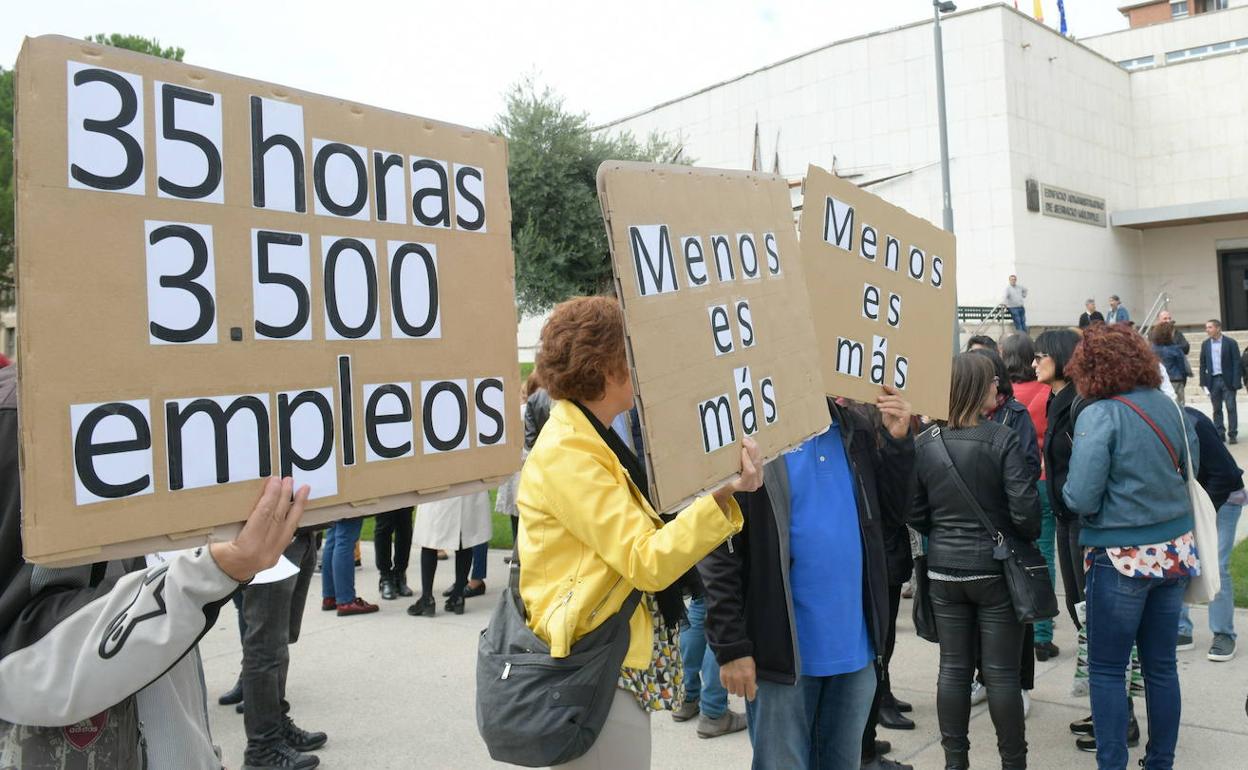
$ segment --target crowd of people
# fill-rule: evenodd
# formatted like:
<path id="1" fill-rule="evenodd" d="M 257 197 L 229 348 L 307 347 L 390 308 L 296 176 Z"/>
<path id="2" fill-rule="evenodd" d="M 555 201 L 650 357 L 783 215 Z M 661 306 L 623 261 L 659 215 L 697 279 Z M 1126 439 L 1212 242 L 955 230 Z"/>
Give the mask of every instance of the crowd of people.
<path id="1" fill-rule="evenodd" d="M 1002 769 L 1028 766 L 1027 722 L 1036 663 L 1062 655 L 1053 637 L 1058 573 L 1065 596 L 1064 615 L 1078 630 L 1073 694 L 1089 697 L 1089 715 L 1069 725 L 1077 748 L 1096 754 L 1098 768 L 1121 770 L 1143 736 L 1135 715 L 1139 697 L 1148 717 L 1145 768 L 1173 768 L 1182 706 L 1175 652 L 1194 646 L 1185 590 L 1204 570 L 1219 569 L 1223 583 L 1209 610 L 1212 662 L 1232 660 L 1236 645 L 1229 557 L 1245 494 L 1242 472 L 1226 447 L 1237 437 L 1235 395 L 1243 381 L 1239 348 L 1211 319 L 1194 374 L 1186 362 L 1191 346 L 1165 311 L 1144 338 L 1115 297 L 1104 321 L 1089 299 L 1086 323 L 1029 337 L 1020 303 L 1026 291 L 1012 275 L 1020 329 L 998 340 L 975 336 L 953 361 L 947 419 L 914 416 L 903 394 L 885 386 L 872 404 L 828 398 L 828 430 L 764 465 L 752 440 L 742 440 L 738 475 L 673 515 L 659 515 L 652 505 L 620 307 L 605 296 L 573 299 L 556 307 L 543 330 L 536 370 L 526 383 L 523 469 L 497 490 L 495 509 L 512 517 L 512 580 L 499 601 L 515 601 L 553 670 L 576 674 L 598 630 L 618 615 L 627 637 L 609 649 L 606 685 L 589 688 L 604 706 L 585 718 L 583 745 L 552 767 L 648 768 L 651 714 L 665 711 L 706 739 L 748 730 L 755 768 L 906 770 L 879 729 L 915 729 L 911 706 L 893 694 L 890 672 L 904 590 L 913 587 L 915 629 L 941 647 L 935 715 L 947 770 L 969 768 L 971 707 L 986 699 Z M 208 736 L 196 642 L 231 598 L 237 607 L 243 662 L 236 687 L 219 698 L 244 714 L 246 769 L 313 768 L 330 735 L 298 727 L 286 696 L 287 671 L 314 573 L 321 570 L 322 608 L 347 617 L 379 610 L 354 587 L 362 519 L 296 530 L 308 492 L 287 479 L 271 479 L 237 539 L 155 560 L 50 570 L 21 560 L 14 366 L 0 369 L 0 569 L 0 680 L 38 680 L 49 697 L 23 698 L 15 687 L 0 690 L 0 750 L 20 747 L 31 758 L 64 750 L 62 726 L 95 717 L 117 767 L 222 767 Z M 415 596 L 406 613 L 421 618 L 464 611 L 465 599 L 484 594 L 491 498 L 483 491 L 376 515 L 373 541 L 380 602 Z M 1217 541 L 1196 543 L 1189 475 L 1204 489 L 1217 512 Z M 79 648 L 84 630 L 112 620 L 124 624 L 107 656 Z M 1214 403 L 1214 420 L 1182 403 L 1187 380 L 1195 375 Z M 437 601 L 433 579 L 443 558 L 454 564 L 453 582 Z M 420 552 L 420 595 L 407 584 L 412 548 Z M 1025 564 L 1030 594 L 1018 587 L 1015 564 Z M 744 714 L 729 708 L 729 694 L 745 698 Z M 129 611 L 158 606 L 165 615 Z"/>

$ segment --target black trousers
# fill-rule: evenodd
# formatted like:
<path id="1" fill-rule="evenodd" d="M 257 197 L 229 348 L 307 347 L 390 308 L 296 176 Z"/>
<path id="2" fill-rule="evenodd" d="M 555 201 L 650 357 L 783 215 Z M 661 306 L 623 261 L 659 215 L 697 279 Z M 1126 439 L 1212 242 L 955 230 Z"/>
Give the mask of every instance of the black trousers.
<path id="1" fill-rule="evenodd" d="M 1085 572 L 1083 568 L 1083 560 L 1082 547 L 1078 544 L 1081 528 L 1078 518 L 1065 520 L 1056 518 L 1056 556 L 1063 584 L 1068 612 L 1076 628 L 1082 628 L 1075 609 L 1076 605 L 1084 600 Z"/>
<path id="2" fill-rule="evenodd" d="M 379 514 L 375 518 L 375 533 L 374 538 L 375 562 L 382 577 L 405 574 L 409 564 L 413 531 L 413 507 L 407 507 Z"/>
<path id="3" fill-rule="evenodd" d="M 864 760 L 869 761 L 875 758 L 875 744 L 879 719 L 879 710 L 882 705 L 890 705 L 894 702 L 889 671 L 889 665 L 895 649 L 897 620 L 900 609 L 902 586 L 889 586 L 889 611 L 887 633 L 882 657 L 883 665 L 879 673 L 879 681 L 863 735 L 862 756 Z"/>
<path id="4" fill-rule="evenodd" d="M 311 534 L 299 534 L 283 554 L 300 568 L 298 573 L 279 582 L 248 586 L 243 592 L 242 615 L 245 621 L 242 680 L 244 697 L 244 722 L 249 751 L 256 751 L 283 740 L 283 728 L 289 706 L 285 699 L 286 682 L 289 665 L 289 645 L 299 638 L 308 589 L 317 558 Z"/>
<path id="5" fill-rule="evenodd" d="M 931 581 L 932 604 L 940 640 L 940 665 L 937 700 L 938 719 L 947 763 L 965 766 L 969 745 L 970 692 L 977 647 L 981 652 L 990 713 L 997 735 L 997 743 L 1003 770 L 1026 767 L 1027 744 L 1020 681 L 1020 661 L 1025 627 L 1017 621 L 1008 589 L 1003 576 L 966 582 Z"/>

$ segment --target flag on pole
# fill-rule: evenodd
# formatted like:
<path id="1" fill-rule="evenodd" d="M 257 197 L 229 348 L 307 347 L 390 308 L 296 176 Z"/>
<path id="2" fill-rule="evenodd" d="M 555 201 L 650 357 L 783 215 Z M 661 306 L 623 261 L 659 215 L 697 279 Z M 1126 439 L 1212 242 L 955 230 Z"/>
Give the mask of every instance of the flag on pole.
<path id="1" fill-rule="evenodd" d="M 1064 6 L 1064 0 L 1057 0 L 1057 4 L 1060 20 L 1060 33 L 1064 36 L 1068 34 L 1066 16 Z"/>
<path id="2" fill-rule="evenodd" d="M 1036 20 L 1042 23 L 1044 22 L 1043 7 L 1042 0 L 1034 0 L 1033 9 L 1034 7 L 1033 15 Z"/>

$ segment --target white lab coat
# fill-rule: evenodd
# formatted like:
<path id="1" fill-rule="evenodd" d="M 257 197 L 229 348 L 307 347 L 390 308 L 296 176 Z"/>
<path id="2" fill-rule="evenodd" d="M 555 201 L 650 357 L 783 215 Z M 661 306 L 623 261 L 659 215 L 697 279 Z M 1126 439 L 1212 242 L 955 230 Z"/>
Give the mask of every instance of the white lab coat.
<path id="1" fill-rule="evenodd" d="M 466 495 L 422 504 L 417 507 L 413 533 L 413 546 L 444 550 L 450 552 L 488 542 L 492 536 L 492 525 L 488 492 L 483 491 Z"/>

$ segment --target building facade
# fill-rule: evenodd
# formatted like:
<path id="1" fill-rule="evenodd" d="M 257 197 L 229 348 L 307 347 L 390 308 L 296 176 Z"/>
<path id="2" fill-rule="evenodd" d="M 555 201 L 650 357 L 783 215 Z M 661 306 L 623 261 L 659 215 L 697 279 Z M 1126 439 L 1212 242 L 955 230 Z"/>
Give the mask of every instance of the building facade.
<path id="1" fill-rule="evenodd" d="M 1183 324 L 1225 315 L 1229 328 L 1248 328 L 1248 95 L 1248 4 L 1078 41 L 1067 38 L 1007 5 L 999 4 L 944 16 L 943 30 L 954 221 L 958 245 L 959 305 L 993 305 L 1000 301 L 1009 274 L 1029 288 L 1028 321 L 1043 325 L 1072 324 L 1090 296 L 1103 308 L 1109 294 L 1117 294 L 1138 320 L 1162 298 Z M 942 211 L 932 21 L 927 21 L 833 43 L 600 127 L 645 136 L 654 130 L 682 143 L 686 155 L 705 167 L 750 168 L 760 154 L 767 169 L 777 157 L 780 171 L 797 186 L 810 163 L 831 169 L 919 216 L 940 223 Z"/>

